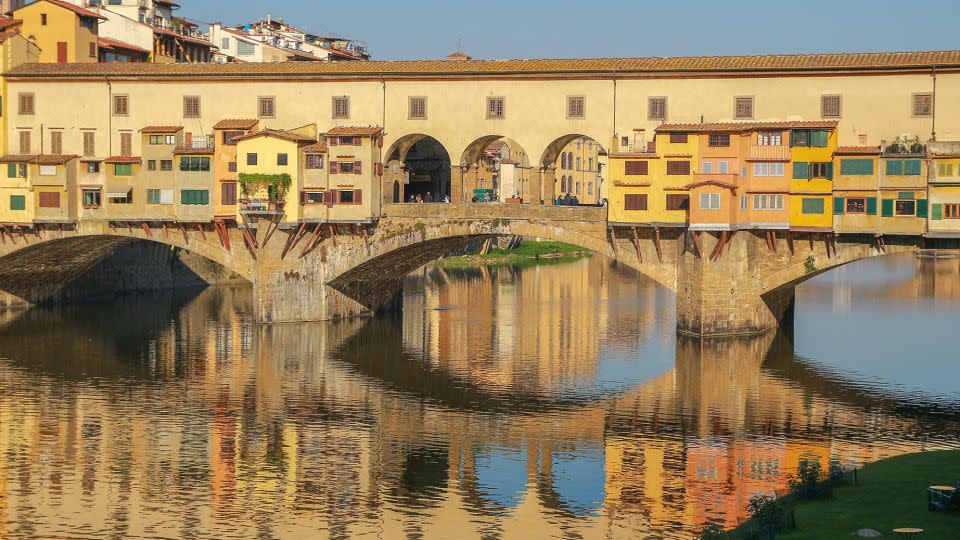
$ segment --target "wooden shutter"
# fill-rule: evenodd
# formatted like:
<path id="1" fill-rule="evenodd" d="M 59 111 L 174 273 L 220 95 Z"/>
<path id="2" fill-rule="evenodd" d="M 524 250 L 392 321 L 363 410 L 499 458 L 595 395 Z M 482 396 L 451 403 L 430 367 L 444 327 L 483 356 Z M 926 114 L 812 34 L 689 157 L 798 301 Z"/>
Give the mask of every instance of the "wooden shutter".
<path id="1" fill-rule="evenodd" d="M 834 215 L 843 215 L 844 211 L 845 199 L 842 197 L 834 197 Z"/>
<path id="2" fill-rule="evenodd" d="M 121 156 L 132 156 L 132 133 L 125 132 L 120 134 L 120 148 Z"/>
<path id="3" fill-rule="evenodd" d="M 378 176 L 383 176 L 384 174 L 384 167 L 382 163 L 379 162 L 375 164 L 375 169 L 377 177 Z"/>
<path id="4" fill-rule="evenodd" d="M 806 162 L 793 162 L 793 179 L 810 179 L 810 164 Z"/>
<path id="5" fill-rule="evenodd" d="M 330 205 L 335 205 L 339 203 L 338 190 L 329 190 L 330 198 Z"/>
<path id="6" fill-rule="evenodd" d="M 330 174 L 336 174 L 338 171 L 338 163 L 335 161 L 331 160 L 329 166 L 330 164 Z"/>
<path id="7" fill-rule="evenodd" d="M 646 161 L 625 161 L 625 175 L 648 175 L 648 167 L 649 163 Z"/>
<path id="8" fill-rule="evenodd" d="M 920 218 L 926 218 L 928 215 L 928 199 L 917 199 L 916 204 L 916 216 Z"/>
<path id="9" fill-rule="evenodd" d="M 931 220 L 939 220 L 943 219 L 943 204 L 933 204 L 932 207 Z"/>
<path id="10" fill-rule="evenodd" d="M 306 199 L 307 195 L 306 192 L 302 191 L 300 193 L 300 205 L 305 207 L 306 203 Z"/>
<path id="11" fill-rule="evenodd" d="M 894 213 L 894 199 L 883 199 L 881 202 L 881 217 L 893 217 Z"/>
<path id="12" fill-rule="evenodd" d="M 358 175 L 362 174 L 362 162 L 358 161 L 354 161 L 354 174 Z"/>
<path id="13" fill-rule="evenodd" d="M 825 165 L 825 178 L 829 180 L 833 180 L 833 163 L 831 162 L 827 162 L 823 165 Z"/>
<path id="14" fill-rule="evenodd" d="M 332 137 L 328 138 L 328 144 L 331 146 L 338 146 L 339 144 L 339 138 L 337 137 Z"/>
<path id="15" fill-rule="evenodd" d="M 334 202 L 333 197 L 333 193 L 335 193 L 331 190 L 328 190 L 323 192 L 322 198 L 323 204 L 328 205 L 328 206 L 333 204 Z"/>
<path id="16" fill-rule="evenodd" d="M 921 161 L 914 159 L 912 160 L 906 160 L 904 163 L 904 175 L 912 176 L 916 176 L 921 174 Z"/>
<path id="17" fill-rule="evenodd" d="M 124 95 L 115 95 L 114 98 L 114 115 L 128 115 L 129 111 L 129 105 L 128 96 Z"/>
<path id="18" fill-rule="evenodd" d="M 62 142 L 62 137 L 63 133 L 60 131 L 51 131 L 51 148 L 50 152 L 54 155 L 63 155 Z"/>
<path id="19" fill-rule="evenodd" d="M 358 205 L 362 204 L 362 190 L 354 190 L 353 193 L 353 204 Z"/>
<path id="20" fill-rule="evenodd" d="M 647 194 L 627 194 L 625 198 L 624 210 L 647 210 Z"/>
<path id="21" fill-rule="evenodd" d="M 39 207 L 44 208 L 60 208 L 60 193 L 56 192 L 38 192 L 38 201 Z"/>
<path id="22" fill-rule="evenodd" d="M 235 205 L 236 203 L 237 184 L 233 182 L 225 182 L 221 184 L 221 200 L 223 205 Z"/>
<path id="23" fill-rule="evenodd" d="M 892 176 L 902 176 L 904 171 L 904 165 L 902 160 L 886 160 L 886 174 Z"/>
<path id="24" fill-rule="evenodd" d="M 667 175 L 690 175 L 690 161 L 667 161 Z"/>
<path id="25" fill-rule="evenodd" d="M 869 215 L 877 215 L 877 201 L 876 197 L 867 197 L 866 200 L 866 213 Z"/>
<path id="26" fill-rule="evenodd" d="M 31 150 L 31 132 L 26 130 L 19 131 L 19 154 L 30 154 Z"/>
<path id="27" fill-rule="evenodd" d="M 89 131 L 83 131 L 83 151 L 85 156 L 93 156 L 95 153 L 95 132 Z"/>

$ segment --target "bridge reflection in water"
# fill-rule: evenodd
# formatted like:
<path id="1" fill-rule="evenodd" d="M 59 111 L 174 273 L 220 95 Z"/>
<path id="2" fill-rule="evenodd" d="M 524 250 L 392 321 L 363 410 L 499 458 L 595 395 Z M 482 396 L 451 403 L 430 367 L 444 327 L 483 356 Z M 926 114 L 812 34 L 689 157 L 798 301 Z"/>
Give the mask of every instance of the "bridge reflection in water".
<path id="1" fill-rule="evenodd" d="M 631 538 L 644 535 L 686 539 L 704 521 L 734 522 L 751 494 L 784 486 L 786 474 L 803 458 L 857 463 L 915 450 L 960 446 L 960 402 L 894 392 L 875 382 L 860 385 L 856 375 L 819 369 L 837 359 L 799 357 L 788 334 L 738 340 L 707 341 L 675 337 L 671 294 L 594 258 L 570 264 L 523 269 L 423 270 L 409 278 L 403 317 L 344 321 L 336 324 L 256 326 L 249 289 L 213 288 L 194 298 L 163 295 L 119 305 L 38 309 L 6 315 L 0 324 L 0 536 L 316 536 L 441 537 L 445 536 Z M 941 308 L 960 313 L 960 302 L 944 308 L 941 280 L 957 280 L 956 260 L 925 264 L 882 289 L 867 289 L 897 299 L 937 291 Z M 808 287 L 814 304 L 848 295 L 844 288 L 815 281 Z M 912 258 L 895 263 L 911 269 Z M 805 314 L 803 292 L 798 317 Z"/>

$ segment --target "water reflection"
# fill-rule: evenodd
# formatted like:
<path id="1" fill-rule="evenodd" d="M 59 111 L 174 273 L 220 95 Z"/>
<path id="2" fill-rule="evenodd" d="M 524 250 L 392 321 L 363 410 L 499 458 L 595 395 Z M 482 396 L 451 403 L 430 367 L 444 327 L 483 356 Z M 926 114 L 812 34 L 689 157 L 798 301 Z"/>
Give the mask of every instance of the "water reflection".
<path id="1" fill-rule="evenodd" d="M 402 316 L 324 324 L 260 327 L 252 323 L 249 288 L 212 288 L 193 298 L 159 294 L 112 305 L 8 313 L 0 324 L 0 537 L 319 537 L 438 538 L 461 537 L 686 538 L 704 521 L 734 522 L 750 495 L 784 486 L 785 476 L 802 459 L 863 462 L 909 451 L 960 446 L 960 389 L 938 382 L 943 373 L 914 362 L 918 385 L 935 393 L 909 392 L 879 374 L 864 375 L 863 365 L 892 365 L 890 350 L 871 350 L 870 364 L 848 359 L 846 350 L 824 347 L 850 332 L 861 301 L 898 324 L 899 338 L 930 351 L 937 332 L 922 318 L 896 316 L 904 302 L 936 305 L 940 317 L 958 321 L 957 293 L 940 282 L 957 277 L 942 268 L 957 261 L 916 263 L 910 258 L 823 275 L 799 293 L 798 334 L 718 341 L 675 337 L 671 294 L 598 258 L 560 266 L 456 272 L 426 269 L 409 278 Z"/>

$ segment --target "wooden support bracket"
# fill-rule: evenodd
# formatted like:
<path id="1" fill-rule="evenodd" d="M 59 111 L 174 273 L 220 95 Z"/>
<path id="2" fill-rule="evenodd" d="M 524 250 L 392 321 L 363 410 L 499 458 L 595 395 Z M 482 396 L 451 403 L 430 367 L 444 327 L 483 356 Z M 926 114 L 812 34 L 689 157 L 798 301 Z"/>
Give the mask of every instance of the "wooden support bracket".
<path id="1" fill-rule="evenodd" d="M 654 238 L 656 250 L 658 258 L 658 260 L 662 265 L 663 261 L 660 239 L 660 231 L 658 227 L 654 227 Z"/>
<path id="2" fill-rule="evenodd" d="M 200 234 L 203 241 L 206 241 L 206 238 L 204 229 L 202 224 L 197 222 L 196 227 Z"/>
<path id="3" fill-rule="evenodd" d="M 323 224 L 318 223 L 315 228 L 310 239 L 301 252 L 298 258 L 302 259 L 309 253 L 322 237 L 322 232 Z"/>
<path id="4" fill-rule="evenodd" d="M 179 227 L 183 236 L 185 244 L 189 244 L 189 241 L 188 232 L 186 228 L 182 223 Z"/>
<path id="5" fill-rule="evenodd" d="M 294 233 L 289 236 L 284 248 L 281 253 L 281 260 L 284 259 L 288 252 L 293 249 L 300 240 L 305 232 L 307 226 L 307 222 L 302 222 L 300 226 Z"/>
<path id="6" fill-rule="evenodd" d="M 251 253 L 255 259 L 258 250 L 258 246 L 255 238 L 250 231 L 250 227 L 244 227 L 242 230 L 242 234 L 247 246 Z"/>
<path id="7" fill-rule="evenodd" d="M 631 228 L 633 240 L 639 263 L 643 262 L 638 233 L 635 226 Z"/>
<path id="8" fill-rule="evenodd" d="M 151 233 L 150 228 L 146 222 L 141 222 L 141 226 L 143 230 L 148 238 L 152 238 L 152 234 Z"/>
<path id="9" fill-rule="evenodd" d="M 793 236 L 793 232 L 788 230 L 787 235 L 787 242 L 789 251 L 792 256 L 795 252 L 794 247 Z"/>

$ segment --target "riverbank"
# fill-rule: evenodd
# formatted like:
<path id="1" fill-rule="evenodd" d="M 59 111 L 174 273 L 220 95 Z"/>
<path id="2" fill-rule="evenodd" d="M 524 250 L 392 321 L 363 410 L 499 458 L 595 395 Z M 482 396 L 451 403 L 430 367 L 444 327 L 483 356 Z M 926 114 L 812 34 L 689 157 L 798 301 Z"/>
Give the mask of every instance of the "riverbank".
<path id="1" fill-rule="evenodd" d="M 931 512 L 927 508 L 927 487 L 933 485 L 956 485 L 960 480 L 960 451 L 934 451 L 899 456 L 872 463 L 858 471 L 856 487 L 848 484 L 834 488 L 832 497 L 819 500 L 805 500 L 792 505 L 798 528 L 777 534 L 777 538 L 793 540 L 819 540 L 833 538 L 850 538 L 851 533 L 860 529 L 872 529 L 883 533 L 884 537 L 896 537 L 892 529 L 910 527 L 923 529 L 924 533 L 920 538 L 938 539 L 956 538 L 960 527 L 960 513 Z"/>
<path id="2" fill-rule="evenodd" d="M 566 262 L 590 256 L 591 252 L 579 246 L 553 241 L 523 241 L 517 248 L 505 250 L 495 247 L 485 254 L 468 255 L 449 257 L 438 260 L 436 264 L 441 268 L 470 268 L 480 266 L 522 266 Z"/>

